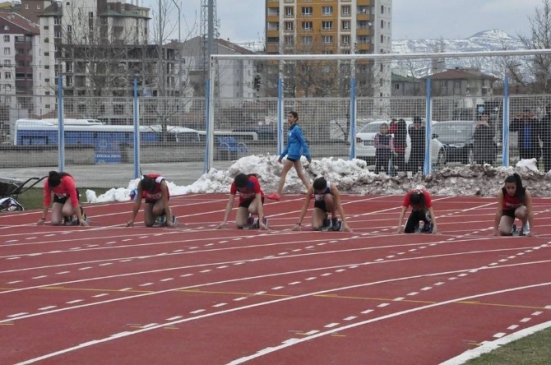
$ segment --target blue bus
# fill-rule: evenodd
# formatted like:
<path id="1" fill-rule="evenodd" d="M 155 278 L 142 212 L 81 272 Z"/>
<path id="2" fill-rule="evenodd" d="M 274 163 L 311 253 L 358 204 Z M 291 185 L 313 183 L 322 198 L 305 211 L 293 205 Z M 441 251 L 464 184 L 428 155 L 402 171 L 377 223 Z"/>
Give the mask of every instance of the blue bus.
<path id="1" fill-rule="evenodd" d="M 134 126 L 129 125 L 127 126 L 105 125 L 96 123 L 74 123 L 70 122 L 64 126 L 65 146 L 86 145 L 110 145 L 114 143 L 121 144 L 133 144 L 134 140 Z M 59 128 L 57 122 L 37 120 L 20 120 L 16 122 L 13 139 L 14 145 L 37 146 L 45 146 L 58 145 L 58 132 Z M 140 143 L 157 143 L 161 142 L 161 125 L 140 126 Z M 179 141 L 200 141 L 198 132 L 192 129 L 180 127 L 168 127 L 168 133 L 175 136 L 174 140 Z"/>

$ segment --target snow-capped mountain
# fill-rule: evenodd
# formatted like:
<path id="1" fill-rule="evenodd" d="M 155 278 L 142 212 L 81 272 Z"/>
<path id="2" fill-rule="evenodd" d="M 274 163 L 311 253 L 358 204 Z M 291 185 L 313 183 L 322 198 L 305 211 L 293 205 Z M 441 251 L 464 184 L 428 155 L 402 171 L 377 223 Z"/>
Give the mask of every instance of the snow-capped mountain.
<path id="1" fill-rule="evenodd" d="M 465 39 L 424 39 L 414 40 L 416 39 L 394 40 L 392 43 L 392 49 L 393 53 L 423 53 L 446 52 L 467 52 L 488 51 L 511 50 L 526 49 L 518 38 L 513 37 L 503 31 L 497 30 L 487 30 L 475 34 Z"/>
<path id="2" fill-rule="evenodd" d="M 410 40 L 395 40 L 392 47 L 393 53 L 430 53 L 453 52 L 469 52 L 515 50 L 527 49 L 519 39 L 499 30 L 486 30 L 475 34 L 465 39 L 432 39 Z M 410 62 L 400 61 L 394 63 L 393 72 L 406 76 L 414 76 L 419 77 L 453 68 L 473 68 L 502 79 L 504 75 L 506 63 L 515 65 L 522 74 L 526 75 L 527 63 L 527 57 L 515 56 L 513 60 L 510 56 L 507 61 L 503 57 L 450 58 L 431 61 L 427 59 Z"/>

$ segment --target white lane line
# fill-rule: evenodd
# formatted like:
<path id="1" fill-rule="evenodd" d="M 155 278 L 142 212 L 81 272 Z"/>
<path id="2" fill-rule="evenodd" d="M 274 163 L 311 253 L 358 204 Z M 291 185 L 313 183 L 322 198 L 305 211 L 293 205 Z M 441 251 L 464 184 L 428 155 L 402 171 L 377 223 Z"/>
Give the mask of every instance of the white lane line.
<path id="1" fill-rule="evenodd" d="M 91 297 L 97 298 L 107 296 L 109 295 L 106 293 L 100 293 L 102 294 L 98 294 Z"/>
<path id="2" fill-rule="evenodd" d="M 78 300 L 67 301 L 66 304 L 75 304 L 80 302 L 84 302 L 83 301 L 82 299 L 76 299 Z"/>
<path id="3" fill-rule="evenodd" d="M 167 318 L 166 321 L 173 321 L 178 320 L 183 318 L 183 316 L 175 316 L 173 317 Z"/>
<path id="4" fill-rule="evenodd" d="M 51 306 L 48 306 L 39 308 L 38 310 L 43 311 L 53 309 L 58 307 L 54 305 Z"/>

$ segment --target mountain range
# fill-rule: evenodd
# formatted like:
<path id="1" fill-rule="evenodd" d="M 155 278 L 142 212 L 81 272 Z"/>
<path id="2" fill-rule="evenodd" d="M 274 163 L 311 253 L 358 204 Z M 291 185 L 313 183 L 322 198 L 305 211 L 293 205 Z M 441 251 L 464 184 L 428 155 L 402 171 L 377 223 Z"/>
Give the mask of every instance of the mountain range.
<path id="1" fill-rule="evenodd" d="M 412 53 L 460 52 L 500 51 L 501 50 L 517 50 L 526 49 L 522 42 L 516 37 L 510 35 L 500 30 L 484 30 L 464 39 L 400 39 L 392 41 L 392 52 L 401 54 Z M 500 63 L 502 59 L 487 57 L 481 57 L 473 59 L 458 58 L 456 59 L 447 59 L 438 66 L 441 70 L 448 68 L 453 68 L 457 67 L 464 68 L 474 67 L 479 69 L 483 72 L 499 77 L 503 76 L 501 71 L 503 67 Z M 425 60 L 413 66 L 415 77 L 425 76 L 432 71 L 432 65 Z M 263 48 L 263 44 L 257 41 L 237 42 L 238 45 L 255 52 L 260 52 Z M 395 72 L 405 75 L 411 74 L 411 64 L 404 68 L 403 64 L 392 67 Z M 525 67 L 521 57 L 518 62 L 521 69 Z"/>

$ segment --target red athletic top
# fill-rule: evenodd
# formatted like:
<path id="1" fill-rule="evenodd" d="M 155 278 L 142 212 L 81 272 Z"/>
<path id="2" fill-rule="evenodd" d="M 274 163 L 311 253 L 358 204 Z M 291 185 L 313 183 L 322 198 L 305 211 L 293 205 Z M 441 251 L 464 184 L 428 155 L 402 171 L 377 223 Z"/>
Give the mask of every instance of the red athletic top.
<path id="1" fill-rule="evenodd" d="M 429 192 L 424 189 L 413 189 L 406 194 L 403 204 L 403 207 L 407 207 L 411 206 L 413 210 L 414 209 L 424 209 L 431 208 L 432 206 L 432 202 L 431 197 Z M 410 200 L 411 195 L 416 192 L 420 192 L 424 195 L 424 199 L 425 201 L 424 206 L 415 206 L 411 205 Z"/>
<path id="2" fill-rule="evenodd" d="M 230 190 L 230 195 L 235 195 L 239 192 L 239 202 L 241 202 L 254 199 L 255 195 L 259 193 L 261 194 L 261 197 L 264 197 L 264 193 L 262 190 L 258 180 L 255 176 L 249 176 L 249 182 L 247 187 L 238 189 L 237 188 L 234 181 L 232 184 Z"/>
<path id="3" fill-rule="evenodd" d="M 78 194 L 76 190 L 76 186 L 73 177 L 70 175 L 66 174 L 61 177 L 61 183 L 56 187 L 50 187 L 48 183 L 49 179 L 45 179 L 44 186 L 44 194 L 43 207 L 49 207 L 51 203 L 52 199 L 52 193 L 56 194 L 58 198 L 69 197 L 74 208 L 79 205 L 78 198 Z"/>
<path id="4" fill-rule="evenodd" d="M 153 190 L 151 191 L 146 191 L 142 190 L 143 199 L 144 198 L 150 200 L 157 200 L 161 199 L 162 195 L 162 193 L 160 187 L 161 183 L 165 180 L 164 177 L 159 174 L 147 174 L 146 177 L 151 178 L 155 180 L 155 185 Z M 167 197 L 170 197 L 170 194 L 167 188 Z"/>
<path id="5" fill-rule="evenodd" d="M 505 189 L 502 190 L 504 190 L 503 195 L 503 204 L 502 209 L 505 210 L 514 210 L 520 206 L 525 204 L 523 202 L 518 196 L 512 196 L 507 193 Z"/>

